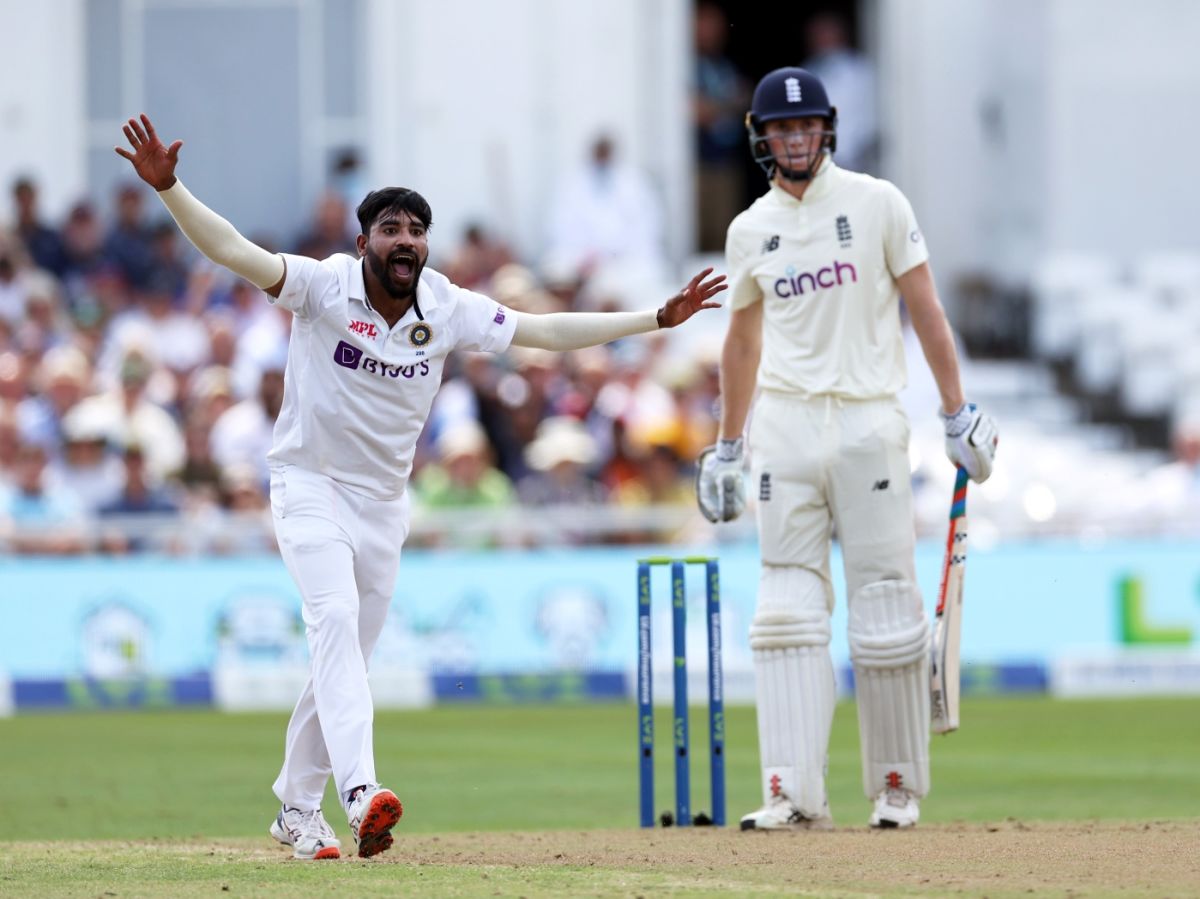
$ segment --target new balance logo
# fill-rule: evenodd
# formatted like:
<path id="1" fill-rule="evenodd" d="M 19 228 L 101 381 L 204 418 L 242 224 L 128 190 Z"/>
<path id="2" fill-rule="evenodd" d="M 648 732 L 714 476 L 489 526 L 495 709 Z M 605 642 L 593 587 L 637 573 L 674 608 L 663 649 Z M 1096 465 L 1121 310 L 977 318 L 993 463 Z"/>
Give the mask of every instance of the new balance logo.
<path id="1" fill-rule="evenodd" d="M 759 500 L 763 502 L 771 500 L 771 482 L 769 473 L 763 473 L 760 478 L 759 493 Z"/>
<path id="2" fill-rule="evenodd" d="M 799 80 L 795 78 L 788 78 L 784 81 L 787 102 L 796 103 L 801 102 L 802 98 L 801 87 Z"/>
<path id="3" fill-rule="evenodd" d="M 872 491 L 884 491 L 888 489 L 890 483 L 889 479 L 875 481 Z"/>
<path id="4" fill-rule="evenodd" d="M 852 239 L 852 234 L 850 224 L 846 215 L 837 216 L 836 222 L 837 236 L 841 247 L 847 247 L 851 245 Z"/>
<path id="5" fill-rule="evenodd" d="M 778 235 L 774 235 L 763 241 L 762 248 L 762 253 L 765 254 L 777 250 L 779 246 L 780 236 Z"/>

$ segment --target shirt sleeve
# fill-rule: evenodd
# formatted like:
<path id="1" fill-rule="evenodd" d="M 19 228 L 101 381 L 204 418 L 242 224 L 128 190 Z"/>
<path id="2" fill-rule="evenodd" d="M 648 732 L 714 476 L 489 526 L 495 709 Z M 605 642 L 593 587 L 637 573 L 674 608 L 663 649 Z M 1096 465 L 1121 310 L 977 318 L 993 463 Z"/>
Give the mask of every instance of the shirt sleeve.
<path id="1" fill-rule="evenodd" d="M 453 285 L 456 301 L 454 320 L 456 349 L 497 353 L 505 351 L 510 346 L 515 332 L 518 313 L 501 305 L 487 296 Z"/>
<path id="2" fill-rule="evenodd" d="M 737 227 L 736 220 L 728 229 L 725 250 L 728 282 L 730 289 L 729 307 L 732 311 L 748 307 L 762 299 L 762 292 L 753 274 L 753 256 L 748 250 L 750 242 L 744 229 Z"/>
<path id="3" fill-rule="evenodd" d="M 286 265 L 285 280 L 279 297 L 271 300 L 273 304 L 281 306 L 291 311 L 298 317 L 308 319 L 318 318 L 329 294 L 338 290 L 337 274 L 328 260 L 320 261 L 304 256 L 281 253 Z"/>
<path id="4" fill-rule="evenodd" d="M 893 278 L 897 278 L 929 259 L 928 250 L 910 203 L 900 190 L 888 182 L 883 182 L 886 186 L 884 197 L 885 208 L 883 217 L 884 225 L 884 249 L 887 266 Z"/>

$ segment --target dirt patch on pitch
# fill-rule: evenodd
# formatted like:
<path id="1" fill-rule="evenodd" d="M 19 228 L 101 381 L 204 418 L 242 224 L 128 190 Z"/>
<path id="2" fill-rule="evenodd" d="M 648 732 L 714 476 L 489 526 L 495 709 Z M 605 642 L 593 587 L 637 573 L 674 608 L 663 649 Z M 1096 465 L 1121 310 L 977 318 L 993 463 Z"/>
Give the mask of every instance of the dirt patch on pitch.
<path id="1" fill-rule="evenodd" d="M 828 833 L 751 833 L 710 829 L 421 835 L 398 835 L 396 847 L 373 862 L 408 865 L 590 868 L 639 874 L 654 872 L 667 878 L 663 885 L 683 892 L 761 891 L 838 894 L 953 893 L 991 896 L 1053 893 L 1067 895 L 1200 895 L 1200 820 L 1144 823 L 1028 824 L 1010 821 L 991 825 L 925 825 L 910 831 L 839 830 Z"/>

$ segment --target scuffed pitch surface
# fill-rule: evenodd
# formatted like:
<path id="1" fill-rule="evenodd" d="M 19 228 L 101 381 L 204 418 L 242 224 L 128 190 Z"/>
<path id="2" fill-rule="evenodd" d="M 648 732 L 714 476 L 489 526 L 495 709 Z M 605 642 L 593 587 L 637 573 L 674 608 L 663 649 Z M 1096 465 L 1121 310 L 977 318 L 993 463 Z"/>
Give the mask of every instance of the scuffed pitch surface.
<path id="1" fill-rule="evenodd" d="M 121 896 L 310 895 L 562 896 L 715 895 L 776 894 L 858 896 L 892 895 L 1017 896 L 1200 896 L 1200 820 L 1142 823 L 1007 823 L 931 826 L 905 832 L 849 828 L 827 833 L 741 833 L 735 830 L 628 830 L 397 835 L 395 847 L 377 858 L 315 863 L 298 862 L 267 838 L 187 842 L 9 843 L 0 865 L 0 896 L 115 895 Z"/>

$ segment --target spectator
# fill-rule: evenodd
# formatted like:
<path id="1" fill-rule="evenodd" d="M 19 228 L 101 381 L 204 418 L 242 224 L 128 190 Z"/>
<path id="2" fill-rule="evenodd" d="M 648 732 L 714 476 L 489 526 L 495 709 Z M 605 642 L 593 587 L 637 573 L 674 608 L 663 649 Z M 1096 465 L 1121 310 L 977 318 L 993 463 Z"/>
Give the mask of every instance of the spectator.
<path id="1" fill-rule="evenodd" d="M 11 328 L 15 328 L 24 316 L 27 296 L 27 285 L 25 275 L 29 265 L 23 247 L 15 237 L 0 229 L 0 321 L 6 321 Z"/>
<path id="2" fill-rule="evenodd" d="M 599 460 L 595 441 L 577 420 L 557 415 L 543 421 L 537 430 L 537 437 L 526 449 L 527 464 L 534 471 L 519 482 L 518 493 L 524 505 L 543 506 L 571 504 L 582 505 L 604 503 L 606 493 L 600 483 L 588 474 L 588 469 Z"/>
<path id="3" fill-rule="evenodd" d="M 803 66 L 824 82 L 831 103 L 836 107 L 838 116 L 836 161 L 839 166 L 854 171 L 875 174 L 878 170 L 879 139 L 876 94 L 876 72 L 868 57 L 851 47 L 846 21 L 834 12 L 822 12 L 812 17 L 807 24 L 805 31 L 809 55 Z"/>
<path id="4" fill-rule="evenodd" d="M 154 529 L 135 520 L 142 517 L 155 518 L 179 515 L 179 506 L 165 490 L 149 483 L 147 478 L 145 454 L 139 445 L 132 443 L 125 446 L 122 457 L 124 472 L 123 487 L 116 497 L 98 510 L 100 519 L 120 519 L 118 527 L 107 527 L 102 521 L 101 536 L 101 547 L 105 552 L 116 554 L 141 552 L 164 544 L 155 538 Z M 175 542 L 169 536 L 164 545 L 172 548 Z"/>
<path id="5" fill-rule="evenodd" d="M 105 258 L 117 266 L 127 283 L 136 288 L 144 288 L 148 282 L 154 264 L 154 250 L 151 232 L 143 222 L 143 197 L 141 189 L 131 183 L 120 187 L 117 193 L 116 204 L 117 212 L 115 222 L 105 238 L 103 251 Z"/>
<path id="6" fill-rule="evenodd" d="M 170 220 L 159 222 L 149 230 L 151 253 L 148 272 L 148 281 L 155 289 L 165 291 L 173 301 L 183 296 L 188 285 L 189 275 L 188 265 L 183 261 L 178 229 Z"/>
<path id="7" fill-rule="evenodd" d="M 86 396 L 91 376 L 89 363 L 83 352 L 73 345 L 61 345 L 50 350 L 42 357 L 34 379 L 35 392 L 20 402 L 15 412 L 23 441 L 41 446 L 51 458 L 57 456 L 64 441 L 63 418 Z"/>
<path id="8" fill-rule="evenodd" d="M 66 262 L 65 279 L 71 292 L 83 292 L 73 286 L 101 266 L 104 260 L 104 233 L 94 209 L 89 202 L 80 202 L 71 209 L 63 229 L 63 240 Z"/>
<path id="9" fill-rule="evenodd" d="M 124 474 L 122 464 L 110 450 L 108 416 L 100 409 L 79 404 L 64 415 L 61 425 L 64 443 L 58 459 L 51 463 L 49 470 L 52 481 L 77 497 L 84 514 L 96 515 L 102 506 L 115 500 L 122 488 Z"/>
<path id="10" fill-rule="evenodd" d="M 14 182 L 12 190 L 15 210 L 16 231 L 35 266 L 53 274 L 57 277 L 62 277 L 67 269 L 66 253 L 61 234 L 44 224 L 40 219 L 37 207 L 37 188 L 29 177 L 20 177 Z"/>
<path id="11" fill-rule="evenodd" d="M 311 228 L 296 239 L 297 254 L 317 259 L 324 259 L 336 253 L 356 253 L 354 233 L 349 227 L 350 215 L 348 203 L 335 190 L 326 190 L 318 200 Z"/>
<path id="12" fill-rule="evenodd" d="M 0 487 L 0 534 L 7 534 L 9 547 L 15 554 L 67 555 L 82 552 L 85 547 L 80 509 L 77 500 L 68 490 L 51 482 L 46 476 L 47 457 L 44 450 L 37 445 L 25 444 L 18 448 L 13 471 L 12 485 L 7 488 Z"/>
<path id="13" fill-rule="evenodd" d="M 512 252 L 500 239 L 489 233 L 478 223 L 471 223 L 465 229 L 462 242 L 453 253 L 445 268 L 445 273 L 453 282 L 470 289 L 485 291 L 490 290 L 492 277 L 499 269 L 515 261 Z"/>
<path id="14" fill-rule="evenodd" d="M 14 335 L 15 343 L 23 352 L 37 358 L 53 347 L 59 345 L 70 334 L 71 324 L 63 309 L 57 280 L 47 272 L 36 270 L 25 272 L 25 312 L 23 320 L 19 322 Z"/>
<path id="15" fill-rule="evenodd" d="M 473 421 L 463 421 L 449 427 L 437 440 L 439 463 L 426 466 L 415 485 L 418 498 L 423 505 L 430 508 L 480 507 L 501 508 L 513 505 L 517 498 L 511 481 L 491 464 L 489 448 L 485 433 L 480 425 Z"/>
<path id="16" fill-rule="evenodd" d="M 282 406 L 284 382 L 283 368 L 271 368 L 262 372 L 257 395 L 233 406 L 215 421 L 210 439 L 212 457 L 222 471 L 237 466 L 250 466 L 256 471 L 261 485 L 265 486 L 270 483 L 266 457 L 272 445 L 274 425 Z"/>
<path id="17" fill-rule="evenodd" d="M 114 447 L 136 442 L 144 449 L 149 477 L 152 483 L 160 483 L 173 473 L 180 470 L 184 461 L 184 443 L 179 427 L 165 409 L 148 399 L 146 388 L 153 372 L 153 364 L 141 348 L 133 348 L 125 353 L 120 364 L 118 385 L 105 393 L 84 399 L 74 411 L 82 416 L 94 416 Z"/>
<path id="18" fill-rule="evenodd" d="M 696 197 L 698 210 L 698 249 L 702 252 L 721 252 L 724 248 L 726 228 L 743 206 L 745 187 L 743 158 L 745 151 L 744 115 L 749 106 L 750 94 L 748 82 L 725 53 L 729 24 L 724 12 L 715 2 L 701 2 L 696 6 L 694 40 L 696 55 L 692 102 L 692 115 L 695 132 L 697 159 Z"/>
<path id="19" fill-rule="evenodd" d="M 579 277 L 589 277 L 602 267 L 614 264 L 625 272 L 627 278 L 661 273 L 664 263 L 662 240 L 662 206 L 649 179 L 640 169 L 618 161 L 615 144 L 611 137 L 602 135 L 593 142 L 586 162 L 566 178 L 556 191 L 547 220 L 549 230 L 548 263 L 577 273 Z"/>

